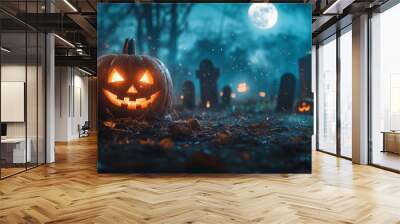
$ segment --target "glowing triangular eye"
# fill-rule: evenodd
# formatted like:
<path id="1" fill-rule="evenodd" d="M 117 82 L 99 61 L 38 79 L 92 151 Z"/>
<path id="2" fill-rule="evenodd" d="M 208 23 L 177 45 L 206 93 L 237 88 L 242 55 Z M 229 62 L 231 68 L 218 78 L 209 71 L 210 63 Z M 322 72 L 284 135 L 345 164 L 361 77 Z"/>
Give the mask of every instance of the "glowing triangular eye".
<path id="1" fill-rule="evenodd" d="M 150 84 L 154 84 L 154 82 L 153 78 L 149 72 L 147 70 L 142 76 L 139 81 L 145 83 Z"/>
<path id="2" fill-rule="evenodd" d="M 120 73 L 115 69 L 114 69 L 111 74 L 110 78 L 109 79 L 109 83 L 119 82 L 120 81 L 124 81 L 124 79 Z"/>

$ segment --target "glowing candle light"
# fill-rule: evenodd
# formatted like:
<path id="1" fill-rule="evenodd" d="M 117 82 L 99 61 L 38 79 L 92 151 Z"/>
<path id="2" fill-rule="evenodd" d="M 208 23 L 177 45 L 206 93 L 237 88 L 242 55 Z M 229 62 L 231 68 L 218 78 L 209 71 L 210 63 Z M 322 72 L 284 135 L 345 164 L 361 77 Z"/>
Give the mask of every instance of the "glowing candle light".
<path id="1" fill-rule="evenodd" d="M 184 99 L 184 95 L 181 95 L 180 98 L 182 101 Z"/>
<path id="2" fill-rule="evenodd" d="M 236 93 L 232 93 L 231 96 L 233 99 L 236 98 Z"/>
<path id="3" fill-rule="evenodd" d="M 206 104 L 206 108 L 210 108 L 211 106 L 210 101 L 207 101 Z"/>
<path id="4" fill-rule="evenodd" d="M 245 83 L 239 83 L 238 88 L 237 86 L 237 90 L 239 93 L 243 93 L 248 91 L 248 88 L 247 83 L 243 82 Z"/>
<path id="5" fill-rule="evenodd" d="M 259 94 L 260 97 L 264 98 L 266 95 L 267 94 L 263 91 L 260 91 Z"/>

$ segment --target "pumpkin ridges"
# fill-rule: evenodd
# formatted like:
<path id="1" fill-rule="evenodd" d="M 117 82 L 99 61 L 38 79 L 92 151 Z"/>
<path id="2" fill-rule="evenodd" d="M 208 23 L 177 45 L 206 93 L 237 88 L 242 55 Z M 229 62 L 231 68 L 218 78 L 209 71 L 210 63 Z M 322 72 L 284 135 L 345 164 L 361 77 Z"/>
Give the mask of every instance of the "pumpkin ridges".
<path id="1" fill-rule="evenodd" d="M 156 106 L 149 111 L 149 113 L 156 115 L 160 113 L 160 111 L 165 111 L 165 112 L 169 111 L 169 110 L 172 105 L 172 83 L 171 78 L 169 74 L 169 72 L 163 64 L 157 59 L 153 57 L 147 56 L 142 56 L 143 61 L 146 63 L 150 63 L 151 67 L 159 69 L 158 73 L 162 74 L 160 77 L 162 82 L 160 83 L 165 83 L 165 85 L 160 86 L 160 90 L 166 93 L 161 96 L 161 99 L 157 102 L 162 102 Z"/>
<path id="2" fill-rule="evenodd" d="M 172 93 L 173 87 L 172 80 L 168 70 L 162 70 L 162 71 L 164 74 L 164 76 L 163 76 L 167 85 L 165 85 L 169 88 L 165 91 L 167 91 L 167 94 L 165 94 L 165 97 L 168 97 L 168 99 L 164 100 L 165 104 L 164 106 L 167 110 L 171 110 L 170 109 L 172 105 L 172 99 L 173 91 Z M 156 59 L 155 60 L 159 65 L 161 67 L 165 67 L 165 66 L 160 60 Z"/>

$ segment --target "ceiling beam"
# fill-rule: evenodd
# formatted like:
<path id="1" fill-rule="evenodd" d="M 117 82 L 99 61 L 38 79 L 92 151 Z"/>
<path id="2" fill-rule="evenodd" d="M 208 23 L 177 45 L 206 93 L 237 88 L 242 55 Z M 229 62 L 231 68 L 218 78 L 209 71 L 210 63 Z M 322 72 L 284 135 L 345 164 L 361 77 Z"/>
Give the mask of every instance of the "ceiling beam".
<path id="1" fill-rule="evenodd" d="M 96 69 L 97 61 L 95 57 L 87 56 L 55 56 L 55 65 L 57 66 L 61 66 L 86 67 L 94 71 L 96 71 Z"/>
<path id="2" fill-rule="evenodd" d="M 96 38 L 97 34 L 97 30 L 90 24 L 86 18 L 79 14 L 67 14 L 68 17 L 72 20 L 79 26 L 92 38 Z"/>

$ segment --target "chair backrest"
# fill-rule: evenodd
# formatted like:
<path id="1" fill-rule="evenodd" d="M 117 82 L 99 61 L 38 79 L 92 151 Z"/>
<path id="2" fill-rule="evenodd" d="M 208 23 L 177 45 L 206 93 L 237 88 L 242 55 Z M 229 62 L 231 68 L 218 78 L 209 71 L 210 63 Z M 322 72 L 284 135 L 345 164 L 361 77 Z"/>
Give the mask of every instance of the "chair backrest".
<path id="1" fill-rule="evenodd" d="M 84 126 L 83 124 L 82 128 L 88 128 L 86 129 L 90 128 L 90 124 L 89 121 L 85 121 Z"/>

